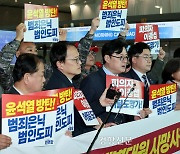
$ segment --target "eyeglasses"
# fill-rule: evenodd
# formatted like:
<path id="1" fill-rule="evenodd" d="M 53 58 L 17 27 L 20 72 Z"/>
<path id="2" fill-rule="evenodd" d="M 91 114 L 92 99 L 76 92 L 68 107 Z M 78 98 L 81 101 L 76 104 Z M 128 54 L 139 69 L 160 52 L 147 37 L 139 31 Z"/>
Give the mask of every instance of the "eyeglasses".
<path id="1" fill-rule="evenodd" d="M 78 65 L 80 62 L 80 58 L 78 56 L 77 58 L 71 59 L 67 59 L 65 60 L 70 60 L 75 61 Z"/>
<path id="2" fill-rule="evenodd" d="M 118 57 L 116 56 L 111 55 L 111 57 L 119 58 L 121 62 L 122 61 L 127 60 L 128 61 L 129 60 L 128 56 L 123 57 L 123 56 Z"/>
<path id="3" fill-rule="evenodd" d="M 133 57 L 141 57 L 145 59 L 147 62 L 150 58 L 150 60 L 153 60 L 153 57 L 152 56 L 144 55 L 137 55 Z"/>

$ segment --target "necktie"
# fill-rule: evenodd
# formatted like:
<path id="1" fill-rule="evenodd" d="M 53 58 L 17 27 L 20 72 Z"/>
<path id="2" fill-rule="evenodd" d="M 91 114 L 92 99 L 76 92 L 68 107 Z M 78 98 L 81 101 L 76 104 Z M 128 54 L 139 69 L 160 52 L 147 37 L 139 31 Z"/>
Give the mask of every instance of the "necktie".
<path id="1" fill-rule="evenodd" d="M 146 75 L 142 75 L 142 77 L 144 81 L 144 86 L 147 92 L 148 90 L 149 92 L 149 88 L 147 79 Z"/>

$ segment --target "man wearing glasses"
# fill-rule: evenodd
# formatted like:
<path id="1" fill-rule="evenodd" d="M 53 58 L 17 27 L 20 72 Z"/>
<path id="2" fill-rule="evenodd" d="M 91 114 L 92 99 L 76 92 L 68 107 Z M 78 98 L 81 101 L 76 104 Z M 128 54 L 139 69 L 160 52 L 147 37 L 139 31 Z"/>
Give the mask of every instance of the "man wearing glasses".
<path id="1" fill-rule="evenodd" d="M 46 86 L 45 87 L 46 90 L 57 89 L 61 88 L 74 87 L 74 85 L 72 79 L 75 75 L 77 75 L 81 73 L 81 63 L 78 50 L 77 49 L 74 45 L 70 44 L 71 43 L 60 41 L 62 42 L 60 42 L 53 44 L 53 45 L 50 52 L 50 61 L 53 68 L 53 72 Z M 74 106 L 74 113 L 75 129 L 73 133 L 72 131 L 73 136 L 76 136 L 89 131 L 95 130 L 96 127 L 90 127 L 92 126 L 87 127 L 83 121 L 76 108 Z"/>
<path id="2" fill-rule="evenodd" d="M 152 62 L 152 57 L 151 53 L 150 48 L 146 43 L 140 42 L 133 45 L 129 48 L 128 54 L 129 60 L 131 64 L 132 68 L 126 73 L 121 76 L 125 77 L 141 81 L 144 83 L 144 106 L 143 106 L 146 116 L 151 112 L 148 107 L 149 107 L 149 85 L 154 83 L 152 79 L 150 79 L 146 73 L 151 70 Z"/>
<path id="3" fill-rule="evenodd" d="M 114 101 L 115 100 L 106 98 L 107 89 L 106 86 L 106 75 L 109 75 L 118 76 L 120 73 L 125 72 L 126 65 L 128 61 L 128 58 L 126 50 L 126 44 L 122 41 L 118 39 L 115 39 L 103 45 L 102 49 L 103 67 L 98 70 L 98 71 L 87 76 L 81 83 L 80 88 L 83 92 L 85 96 L 96 116 L 97 117 L 98 117 L 104 122 L 108 112 L 106 112 L 106 106 L 113 105 Z M 120 124 L 128 121 L 126 121 L 127 116 L 126 115 L 118 114 L 120 115 L 116 118 L 116 122 Z M 116 114 L 112 113 L 110 117 L 108 122 L 110 122 L 115 124 L 115 120 L 114 119 Z"/>
<path id="4" fill-rule="evenodd" d="M 46 89 L 55 89 L 62 88 L 71 87 L 73 86 L 72 82 L 72 78 L 76 75 L 80 74 L 81 72 L 81 62 L 79 58 L 79 53 L 76 47 L 73 45 L 66 42 L 60 41 L 62 42 L 55 43 L 52 47 L 50 53 L 50 61 L 53 68 L 53 72 L 51 77 L 50 77 L 49 81 L 46 86 Z"/>

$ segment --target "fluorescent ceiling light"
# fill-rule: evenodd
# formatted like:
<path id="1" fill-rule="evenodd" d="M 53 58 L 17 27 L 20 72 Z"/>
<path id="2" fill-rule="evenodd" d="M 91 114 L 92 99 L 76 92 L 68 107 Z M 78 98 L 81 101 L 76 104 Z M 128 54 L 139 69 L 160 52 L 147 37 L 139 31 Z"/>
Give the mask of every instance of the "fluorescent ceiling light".
<path id="1" fill-rule="evenodd" d="M 162 8 L 158 5 L 156 5 L 155 8 Z"/>

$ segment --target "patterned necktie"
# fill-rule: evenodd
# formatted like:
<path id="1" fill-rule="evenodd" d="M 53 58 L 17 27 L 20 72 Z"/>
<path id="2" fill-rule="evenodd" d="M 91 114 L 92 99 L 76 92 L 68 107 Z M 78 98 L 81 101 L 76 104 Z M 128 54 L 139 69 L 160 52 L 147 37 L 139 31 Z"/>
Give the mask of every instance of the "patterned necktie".
<path id="1" fill-rule="evenodd" d="M 144 86 L 147 92 L 148 90 L 149 92 L 149 88 L 147 79 L 146 75 L 142 75 L 142 77 L 144 81 Z"/>

